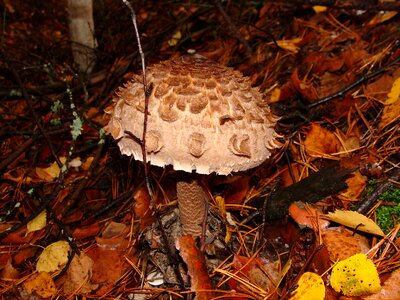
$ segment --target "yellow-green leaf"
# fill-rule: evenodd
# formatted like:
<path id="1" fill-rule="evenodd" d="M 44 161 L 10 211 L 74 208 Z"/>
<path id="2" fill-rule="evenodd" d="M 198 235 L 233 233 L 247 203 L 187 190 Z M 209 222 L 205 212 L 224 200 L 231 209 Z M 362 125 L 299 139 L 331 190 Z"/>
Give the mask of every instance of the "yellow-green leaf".
<path id="1" fill-rule="evenodd" d="M 300 278 L 298 282 L 298 288 L 291 294 L 293 295 L 289 300 L 323 300 L 325 296 L 325 287 L 324 283 L 322 279 L 318 274 L 311 272 L 305 272 Z"/>
<path id="2" fill-rule="evenodd" d="M 61 269 L 67 264 L 68 260 L 68 254 L 71 249 L 68 242 L 64 241 L 58 241 L 51 244 L 46 247 L 40 255 L 35 269 L 39 272 L 53 272 Z"/>
<path id="3" fill-rule="evenodd" d="M 43 229 L 46 225 L 47 218 L 46 211 L 46 210 L 44 210 L 32 220 L 28 222 L 27 227 L 27 234 L 31 232 L 36 231 Z"/>
<path id="4" fill-rule="evenodd" d="M 359 253 L 361 254 L 356 254 L 348 258 L 337 263 L 332 270 L 330 284 L 335 291 L 340 292 L 347 296 L 360 296 L 373 293 L 377 293 L 381 288 L 379 276 L 374 263 L 365 256 L 367 255 Z"/>
<path id="5" fill-rule="evenodd" d="M 400 117 L 400 78 L 397 78 L 393 84 L 393 85 L 390 92 L 389 91 L 388 97 L 385 102 L 385 106 L 383 110 L 383 114 L 380 122 L 378 128 L 382 129 L 387 125 L 396 120 Z"/>
<path id="6" fill-rule="evenodd" d="M 385 235 L 381 228 L 373 221 L 365 216 L 354 211 L 347 211 L 337 210 L 333 213 L 329 212 L 328 218 L 332 221 L 345 226 L 365 232 L 376 235 L 383 236 Z"/>

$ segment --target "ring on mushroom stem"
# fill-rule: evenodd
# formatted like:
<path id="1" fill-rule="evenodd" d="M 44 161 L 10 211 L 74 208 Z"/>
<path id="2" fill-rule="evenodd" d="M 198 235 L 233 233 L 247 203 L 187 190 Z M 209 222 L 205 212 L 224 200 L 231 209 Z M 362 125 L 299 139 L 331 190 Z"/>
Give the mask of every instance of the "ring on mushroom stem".
<path id="1" fill-rule="evenodd" d="M 173 165 L 174 169 L 191 173 L 206 174 L 216 173 L 222 175 L 227 175 L 233 172 L 248 170 L 259 165 L 271 156 L 271 150 L 280 146 L 275 139 L 277 135 L 273 127 L 277 119 L 273 116 L 263 95 L 250 84 L 250 80 L 239 72 L 197 55 L 164 61 L 148 67 L 146 71 L 147 81 L 153 83 L 153 88 L 148 96 L 148 119 L 146 137 L 146 145 L 147 161 L 156 166 Z M 118 141 L 121 154 L 133 155 L 135 159 L 143 161 L 140 145 L 124 132 L 129 131 L 133 136 L 141 137 L 143 133 L 144 105 L 145 98 L 141 76 L 137 75 L 134 80 L 126 84 L 117 91 L 112 109 L 108 113 L 112 115 L 106 130 Z M 184 234 L 200 235 L 202 229 L 188 224 L 195 212 L 205 206 L 205 194 L 195 180 L 188 182 L 177 182 L 178 200 Z"/>

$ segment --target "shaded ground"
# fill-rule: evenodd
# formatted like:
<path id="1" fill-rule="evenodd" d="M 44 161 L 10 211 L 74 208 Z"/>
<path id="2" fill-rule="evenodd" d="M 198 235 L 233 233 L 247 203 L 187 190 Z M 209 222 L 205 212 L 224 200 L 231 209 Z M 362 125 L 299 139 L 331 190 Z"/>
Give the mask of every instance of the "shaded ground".
<path id="1" fill-rule="evenodd" d="M 270 160 L 254 170 L 226 178 L 211 175 L 205 182 L 210 198 L 205 253 L 199 252 L 189 239 L 180 241 L 181 257 L 174 247 L 178 222 L 174 181 L 179 175 L 170 168 L 151 168 L 150 175 L 156 196 L 157 214 L 150 213 L 142 164 L 121 155 L 115 142 L 101 130 L 108 122 L 103 110 L 110 105 L 116 89 L 141 69 L 140 61 L 130 14 L 121 1 L 97 1 L 94 10 L 98 45 L 96 66 L 91 75 L 81 74 L 73 63 L 69 40 L 66 1 L 6 1 L 1 4 L 0 117 L 1 160 L 0 199 L 0 292 L 5 299 L 39 299 L 54 296 L 87 295 L 109 299 L 135 297 L 191 297 L 196 293 L 199 300 L 218 296 L 248 299 L 287 299 L 301 274 L 308 270 L 322 275 L 331 265 L 333 260 L 343 259 L 355 253 L 364 252 L 374 261 L 383 282 L 399 264 L 397 230 L 388 235 L 390 245 L 376 234 L 354 233 L 332 225 L 340 234 L 326 233 L 316 221 L 313 228 L 303 229 L 288 215 L 288 206 L 294 201 L 316 202 L 319 215 L 339 209 L 356 210 L 374 219 L 379 206 L 394 208 L 391 212 L 382 209 L 386 224 L 379 223 L 388 233 L 399 221 L 399 119 L 400 111 L 399 54 L 400 18 L 397 3 L 383 3 L 391 9 L 383 13 L 376 4 L 367 7 L 330 7 L 318 13 L 316 8 L 299 1 L 266 3 L 250 1 L 226 2 L 136 1 L 134 5 L 147 64 L 185 54 L 190 50 L 241 71 L 265 94 L 275 114 L 281 117 L 276 127 L 281 136 L 282 146 Z M 41 273 L 36 273 L 39 256 L 48 245 L 61 240 L 71 242 L 59 245 L 56 251 L 65 260 L 53 259 L 62 266 L 48 269 L 47 262 Z M 322 276 L 327 289 L 326 299 L 336 299 L 340 295 L 330 287 L 326 276 Z M 36 217 L 45 209 L 48 218 L 39 222 Z M 36 218 L 35 223 L 38 230 L 27 229 L 27 223 Z M 289 259 L 293 262 L 287 274 L 281 271 Z M 210 282 L 213 292 L 201 290 L 211 288 L 203 282 Z M 369 184 L 369 195 L 364 189 Z"/>

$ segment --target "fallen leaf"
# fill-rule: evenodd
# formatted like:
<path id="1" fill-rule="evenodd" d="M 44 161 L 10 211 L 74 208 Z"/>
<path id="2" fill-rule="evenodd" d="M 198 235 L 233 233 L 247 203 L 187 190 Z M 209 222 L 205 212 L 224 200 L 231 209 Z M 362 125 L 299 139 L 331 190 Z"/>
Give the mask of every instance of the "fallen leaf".
<path id="1" fill-rule="evenodd" d="M 38 248 L 33 246 L 28 246 L 28 247 L 20 249 L 13 257 L 13 261 L 16 266 L 17 266 L 23 263 L 28 259 L 34 256 L 38 250 Z"/>
<path id="2" fill-rule="evenodd" d="M 27 296 L 31 295 L 35 293 L 41 297 L 44 298 L 48 298 L 56 295 L 57 294 L 57 290 L 54 282 L 51 276 L 46 272 L 40 272 L 34 274 L 23 283 L 22 286 L 25 291 L 28 295 Z"/>
<path id="3" fill-rule="evenodd" d="M 28 222 L 27 226 L 27 230 L 26 234 L 31 233 L 29 232 L 37 231 L 42 229 L 46 226 L 47 218 L 46 210 L 43 210 L 42 212 L 37 215 L 34 219 Z"/>
<path id="4" fill-rule="evenodd" d="M 398 269 L 394 271 L 386 281 L 385 281 L 383 286 L 379 293 L 365 297 L 364 300 L 385 300 L 400 299 L 400 290 L 399 286 L 400 278 L 400 269 Z"/>
<path id="5" fill-rule="evenodd" d="M 400 115 L 400 78 L 399 76 L 394 82 L 390 92 L 389 93 L 385 102 L 385 106 L 383 110 L 383 114 L 381 120 L 379 124 L 378 129 L 382 129 L 389 124 L 398 119 L 399 119 Z"/>
<path id="6" fill-rule="evenodd" d="M 378 24 L 382 23 L 392 18 L 397 15 L 397 11 L 380 11 L 368 22 L 368 26 L 374 26 Z"/>
<path id="7" fill-rule="evenodd" d="M 325 287 L 324 283 L 322 279 L 317 273 L 310 272 L 303 273 L 298 282 L 298 288 L 291 294 L 293 295 L 289 300 L 323 300 L 325 296 Z"/>
<path id="8" fill-rule="evenodd" d="M 68 295 L 78 294 L 86 294 L 97 288 L 99 286 L 96 284 L 91 284 L 90 281 L 92 275 L 92 271 L 94 263 L 92 259 L 86 254 L 82 252 L 80 255 L 75 255 L 64 277 L 64 281 L 63 288 L 64 293 Z"/>
<path id="9" fill-rule="evenodd" d="M 212 288 L 211 282 L 208 274 L 206 261 L 204 255 L 196 246 L 193 237 L 190 235 L 184 235 L 186 236 L 179 237 L 176 242 L 176 247 L 180 252 L 180 254 L 188 268 L 188 273 L 191 279 L 191 290 L 195 292 L 197 300 L 208 299 L 213 298 L 213 293 L 210 291 Z"/>
<path id="10" fill-rule="evenodd" d="M 248 279 L 250 283 L 260 287 L 266 291 L 272 291 L 278 286 L 278 282 L 280 277 L 280 262 L 277 260 L 272 262 L 266 259 L 258 257 L 248 257 L 239 255 L 235 255 L 232 262 L 232 266 L 237 272 L 238 276 Z M 241 283 L 235 280 L 230 282 L 233 288 L 240 290 L 242 285 L 245 285 L 245 282 Z"/>
<path id="11" fill-rule="evenodd" d="M 59 176 L 60 172 L 60 168 L 57 163 L 58 162 L 53 162 L 50 166 L 46 168 L 42 168 L 36 167 L 35 170 L 36 175 L 41 179 L 46 182 L 52 182 L 55 178 Z M 66 157 L 60 157 L 60 161 L 64 164 L 66 161 Z"/>
<path id="12" fill-rule="evenodd" d="M 360 296 L 379 292 L 381 288 L 379 276 L 375 266 L 373 262 L 367 258 L 366 254 L 356 254 L 348 258 L 337 263 L 332 270 L 330 282 L 331 287 L 337 292 L 341 292 L 347 296 Z"/>
<path id="13" fill-rule="evenodd" d="M 304 145 L 308 154 L 315 157 L 325 157 L 330 154 L 337 152 L 340 147 L 339 139 L 335 135 L 335 134 L 316 123 L 312 123 L 304 141 Z"/>
<path id="14" fill-rule="evenodd" d="M 295 90 L 299 93 L 306 99 L 311 102 L 313 102 L 319 98 L 316 90 L 312 83 L 302 80 L 299 78 L 297 69 L 292 73 L 291 77 L 291 81 L 290 81 Z M 283 95 L 289 93 L 289 91 L 284 91 L 284 89 L 282 89 L 281 98 L 282 100 L 286 97 Z"/>
<path id="15" fill-rule="evenodd" d="M 68 260 L 68 255 L 71 250 L 68 241 L 58 241 L 51 244 L 46 247 L 40 255 L 35 269 L 39 272 L 53 272 L 61 269 L 67 264 Z"/>
<path id="16" fill-rule="evenodd" d="M 322 232 L 322 240 L 326 247 L 329 253 L 329 256 L 332 261 L 343 260 L 353 255 L 358 253 L 362 253 L 367 252 L 369 248 L 366 240 L 359 236 L 348 230 L 343 227 L 332 227 Z"/>
<path id="17" fill-rule="evenodd" d="M 297 53 L 299 50 L 299 46 L 296 44 L 299 44 L 302 40 L 302 38 L 300 36 L 299 38 L 295 38 L 288 40 L 278 40 L 276 41 L 280 48 L 282 48 L 288 51 L 293 53 Z"/>
<path id="18" fill-rule="evenodd" d="M 346 183 L 348 186 L 348 188 L 342 192 L 338 193 L 338 198 L 345 201 L 358 201 L 361 194 L 364 190 L 367 184 L 365 177 L 361 175 L 361 174 L 357 169 L 350 177 L 346 179 Z"/>
<path id="19" fill-rule="evenodd" d="M 88 237 L 93 237 L 98 235 L 101 229 L 99 223 L 97 222 L 92 224 L 91 224 L 88 226 L 75 228 L 72 232 L 72 236 L 77 240 L 81 240 Z"/>
<path id="20" fill-rule="evenodd" d="M 373 221 L 365 216 L 354 211 L 349 211 L 335 210 L 337 211 L 328 213 L 327 217 L 332 221 L 345 226 L 365 232 L 381 236 L 385 236 L 385 235 L 381 228 Z"/>
<path id="21" fill-rule="evenodd" d="M 0 277 L 3 280 L 7 281 L 14 280 L 19 278 L 19 272 L 12 264 L 12 260 L 10 259 L 12 258 L 8 259 L 1 272 Z"/>
<path id="22" fill-rule="evenodd" d="M 309 205 L 305 207 L 305 204 L 301 202 L 295 202 L 290 205 L 289 209 L 289 213 L 293 220 L 298 224 L 300 228 L 306 228 L 304 227 L 313 228 L 317 226 L 317 220 L 319 224 L 318 228 L 322 229 L 328 227 L 330 222 L 319 217 L 323 214 L 319 212 L 318 213 L 317 209 L 313 208 Z"/>
<path id="23" fill-rule="evenodd" d="M 100 288 L 96 291 L 96 295 L 101 296 L 107 293 L 114 288 L 116 283 L 130 267 L 125 258 L 126 254 L 125 252 L 117 249 L 105 249 L 96 245 L 93 247 L 86 253 L 94 262 L 91 281 L 92 284 L 99 284 Z"/>

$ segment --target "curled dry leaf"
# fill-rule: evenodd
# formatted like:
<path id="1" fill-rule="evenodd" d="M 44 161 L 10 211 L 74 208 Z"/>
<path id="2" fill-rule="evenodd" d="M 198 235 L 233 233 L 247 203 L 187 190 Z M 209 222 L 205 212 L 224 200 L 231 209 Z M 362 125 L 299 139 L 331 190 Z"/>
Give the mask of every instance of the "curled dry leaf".
<path id="1" fill-rule="evenodd" d="M 203 254 L 196 246 L 193 237 L 190 235 L 184 235 L 186 236 L 179 237 L 176 242 L 176 247 L 180 252 L 180 254 L 186 264 L 188 268 L 188 273 L 191 279 L 191 290 L 195 292 L 197 300 L 207 299 L 211 299 L 213 297 L 213 293 L 210 291 L 212 288 L 211 282 L 208 274 L 206 262 Z"/>
<path id="2" fill-rule="evenodd" d="M 3 280 L 11 280 L 18 279 L 19 277 L 19 272 L 12 264 L 11 259 L 8 259 L 1 272 L 0 277 Z"/>

